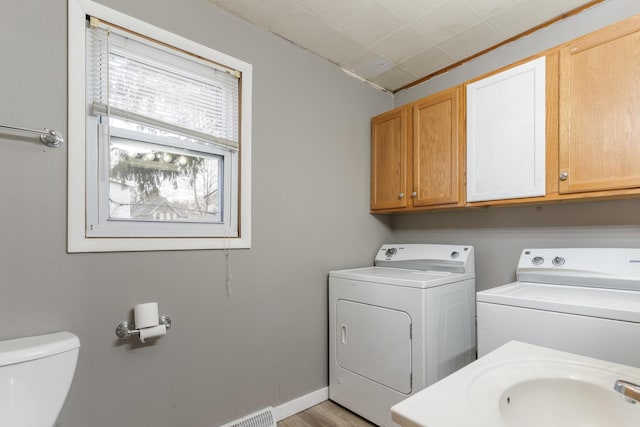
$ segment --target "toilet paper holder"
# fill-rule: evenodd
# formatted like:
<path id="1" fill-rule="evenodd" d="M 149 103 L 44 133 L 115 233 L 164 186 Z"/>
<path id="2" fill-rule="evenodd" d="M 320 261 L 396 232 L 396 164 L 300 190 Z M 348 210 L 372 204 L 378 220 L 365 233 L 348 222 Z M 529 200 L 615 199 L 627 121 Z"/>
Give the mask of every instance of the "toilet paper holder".
<path id="1" fill-rule="evenodd" d="M 129 339 L 133 335 L 140 336 L 140 330 L 135 328 L 134 322 L 122 321 L 117 327 L 115 332 L 119 339 Z M 161 315 L 158 320 L 159 324 L 165 325 L 167 332 L 171 327 L 172 322 L 170 317 L 166 315 Z"/>

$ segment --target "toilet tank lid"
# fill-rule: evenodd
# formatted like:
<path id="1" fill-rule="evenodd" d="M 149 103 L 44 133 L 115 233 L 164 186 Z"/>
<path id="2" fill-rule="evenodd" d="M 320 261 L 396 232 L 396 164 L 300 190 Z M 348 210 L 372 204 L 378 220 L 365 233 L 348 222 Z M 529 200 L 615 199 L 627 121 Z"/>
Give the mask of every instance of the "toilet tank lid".
<path id="1" fill-rule="evenodd" d="M 0 367 L 47 357 L 79 348 L 80 346 L 79 338 L 75 335 L 69 332 L 64 331 L 50 334 L 0 341 Z"/>

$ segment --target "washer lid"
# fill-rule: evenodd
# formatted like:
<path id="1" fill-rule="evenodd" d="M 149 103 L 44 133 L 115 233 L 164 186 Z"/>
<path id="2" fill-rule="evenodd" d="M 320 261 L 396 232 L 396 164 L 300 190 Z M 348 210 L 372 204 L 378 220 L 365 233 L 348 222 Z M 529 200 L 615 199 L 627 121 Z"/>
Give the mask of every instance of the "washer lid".
<path id="1" fill-rule="evenodd" d="M 376 267 L 367 267 L 354 269 L 331 271 L 328 276 L 335 278 L 340 278 L 365 282 L 417 288 L 429 288 L 475 278 L 473 273 L 464 274 L 438 271 L 411 270 L 402 268 Z"/>
<path id="2" fill-rule="evenodd" d="M 486 290 L 477 293 L 477 302 L 489 303 L 579 315 L 640 323 L 640 292 L 636 291 L 548 284 L 544 284 L 525 282 L 516 282 Z"/>

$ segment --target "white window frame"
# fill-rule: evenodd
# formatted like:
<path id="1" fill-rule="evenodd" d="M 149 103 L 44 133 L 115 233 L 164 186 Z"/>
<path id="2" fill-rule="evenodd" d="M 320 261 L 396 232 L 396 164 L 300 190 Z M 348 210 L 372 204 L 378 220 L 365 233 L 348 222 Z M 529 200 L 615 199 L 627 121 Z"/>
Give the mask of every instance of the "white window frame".
<path id="1" fill-rule="evenodd" d="M 251 248 L 251 99 L 252 87 L 252 66 L 247 63 L 89 0 L 69 0 L 68 5 L 68 143 L 68 252 L 97 252 L 130 251 Z M 86 112 L 86 15 L 94 16 L 150 38 L 239 71 L 242 75 L 240 101 L 240 124 L 241 146 L 238 156 L 239 171 L 231 171 L 237 174 L 238 196 L 237 204 L 239 212 L 230 212 L 238 218 L 238 233 L 234 236 L 201 237 L 185 235 L 181 237 L 108 237 L 87 233 L 92 207 L 88 206 L 91 191 L 88 187 L 87 171 L 97 171 L 98 164 L 89 164 L 87 145 Z"/>

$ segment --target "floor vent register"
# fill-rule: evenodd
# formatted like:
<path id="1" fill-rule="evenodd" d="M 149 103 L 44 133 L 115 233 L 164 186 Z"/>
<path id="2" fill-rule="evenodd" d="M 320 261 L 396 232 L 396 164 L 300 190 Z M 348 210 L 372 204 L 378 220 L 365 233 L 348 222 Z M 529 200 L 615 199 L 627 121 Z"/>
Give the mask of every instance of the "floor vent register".
<path id="1" fill-rule="evenodd" d="M 226 424 L 219 427 L 276 427 L 275 419 L 272 406 L 267 408 Z"/>

